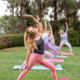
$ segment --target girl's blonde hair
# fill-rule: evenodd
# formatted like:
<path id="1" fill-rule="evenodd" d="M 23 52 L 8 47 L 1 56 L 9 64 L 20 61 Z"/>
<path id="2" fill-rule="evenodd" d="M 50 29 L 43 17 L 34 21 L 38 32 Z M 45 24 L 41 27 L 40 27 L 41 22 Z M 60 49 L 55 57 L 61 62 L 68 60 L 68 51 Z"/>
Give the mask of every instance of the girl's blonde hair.
<path id="1" fill-rule="evenodd" d="M 33 50 L 37 49 L 37 45 L 35 41 L 35 39 L 36 33 L 28 30 L 30 29 L 28 28 L 34 28 L 31 26 L 27 28 L 24 34 L 24 43 L 25 47 L 31 46 L 30 47 L 31 51 L 35 51 Z"/>

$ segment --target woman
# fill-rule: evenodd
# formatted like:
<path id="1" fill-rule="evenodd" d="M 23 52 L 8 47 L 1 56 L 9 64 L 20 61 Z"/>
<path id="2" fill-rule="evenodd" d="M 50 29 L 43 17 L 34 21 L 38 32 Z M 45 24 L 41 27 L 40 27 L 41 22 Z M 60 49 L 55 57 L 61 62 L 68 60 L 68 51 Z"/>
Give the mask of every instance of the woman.
<path id="1" fill-rule="evenodd" d="M 51 32 L 51 35 L 49 32 L 49 40 L 51 45 L 56 48 L 56 50 L 60 52 L 62 57 L 63 57 L 63 55 L 60 48 L 59 47 L 55 45 L 55 41 L 52 30 L 51 25 L 49 24 Z"/>
<path id="2" fill-rule="evenodd" d="M 59 60 L 57 58 L 56 48 L 55 48 L 50 44 L 48 39 L 49 37 L 49 33 L 47 31 L 47 25 L 45 17 L 44 16 L 45 24 L 45 29 L 43 35 L 44 40 L 45 44 L 44 42 L 45 47 L 49 49 L 54 51 L 55 60 Z"/>
<path id="3" fill-rule="evenodd" d="M 41 34 L 37 34 L 34 28 L 33 30 L 33 27 L 28 27 L 25 32 L 24 39 L 25 47 L 29 46 L 27 47 L 30 47 L 28 49 L 26 63 L 24 71 L 20 74 L 17 80 L 22 80 L 22 79 L 29 71 L 36 63 L 38 63 L 50 69 L 51 69 L 52 75 L 54 79 L 55 80 L 57 80 L 56 74 L 56 70 L 55 66 L 50 63 L 45 59 L 44 58 L 44 41 L 42 37 L 41 38 Z M 25 15 L 26 19 L 28 17 L 30 17 L 34 20 L 38 27 L 39 26 L 40 28 L 40 24 L 33 16 L 29 15 Z M 33 51 L 32 55 L 31 52 L 31 51 Z M 40 33 L 39 31 L 38 33 Z"/>
<path id="4" fill-rule="evenodd" d="M 68 31 L 68 26 L 67 22 L 65 23 L 66 27 L 66 31 L 65 32 L 62 30 L 60 30 L 60 38 L 61 36 L 60 48 L 64 45 L 66 45 L 70 48 L 70 52 L 72 55 L 72 48 L 68 41 L 67 33 Z"/>

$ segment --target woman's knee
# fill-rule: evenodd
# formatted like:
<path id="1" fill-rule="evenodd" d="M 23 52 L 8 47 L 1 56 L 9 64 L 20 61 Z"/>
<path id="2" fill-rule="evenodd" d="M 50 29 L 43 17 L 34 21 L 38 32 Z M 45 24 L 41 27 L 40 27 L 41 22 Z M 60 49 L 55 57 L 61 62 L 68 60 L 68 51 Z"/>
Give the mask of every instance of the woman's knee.
<path id="1" fill-rule="evenodd" d="M 72 48 L 70 44 L 69 46 L 70 50 Z"/>
<path id="2" fill-rule="evenodd" d="M 56 71 L 56 67 L 54 65 L 51 70 L 54 71 Z"/>

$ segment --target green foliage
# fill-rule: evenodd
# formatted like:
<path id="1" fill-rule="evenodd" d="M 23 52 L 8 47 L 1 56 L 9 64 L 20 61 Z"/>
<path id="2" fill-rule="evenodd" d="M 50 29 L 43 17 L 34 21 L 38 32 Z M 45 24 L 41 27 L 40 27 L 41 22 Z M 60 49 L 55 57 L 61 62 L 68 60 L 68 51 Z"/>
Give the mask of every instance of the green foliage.
<path id="1" fill-rule="evenodd" d="M 0 49 L 6 48 L 9 47 L 22 46 L 24 45 L 24 37 L 23 36 L 25 35 L 21 34 L 17 34 L 17 35 L 12 34 L 10 35 L 5 35 L 0 37 Z"/>
<path id="2" fill-rule="evenodd" d="M 6 16 L 4 16 L 0 18 L 0 26 L 4 28 L 4 33 L 7 34 L 15 34 L 19 32 L 19 28 L 18 30 L 19 26 L 19 19 L 16 17 Z"/>

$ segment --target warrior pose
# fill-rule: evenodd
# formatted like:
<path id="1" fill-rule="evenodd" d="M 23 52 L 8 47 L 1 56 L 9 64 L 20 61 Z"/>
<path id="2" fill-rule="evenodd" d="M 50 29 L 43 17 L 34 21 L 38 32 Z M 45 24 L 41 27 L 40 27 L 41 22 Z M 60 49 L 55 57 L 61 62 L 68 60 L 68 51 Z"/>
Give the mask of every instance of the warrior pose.
<path id="1" fill-rule="evenodd" d="M 28 27 L 25 32 L 24 37 L 24 43 L 26 48 L 28 45 L 29 48 L 28 49 L 26 63 L 24 71 L 20 74 L 17 80 L 22 80 L 22 79 L 30 70 L 36 63 L 38 63 L 50 69 L 51 69 L 52 74 L 52 78 L 53 76 L 54 80 L 57 80 L 56 73 L 56 69 L 54 65 L 50 63 L 45 59 L 44 58 L 44 41 L 42 37 L 41 38 L 41 34 L 37 34 L 34 28 L 31 26 L 32 27 Z M 38 27 L 39 26 L 40 28 L 41 24 L 31 15 L 25 15 L 26 19 L 28 17 L 30 17 L 34 20 Z M 32 55 L 31 52 L 31 51 L 33 51 Z"/>
<path id="2" fill-rule="evenodd" d="M 60 48 L 64 45 L 67 45 L 70 49 L 70 53 L 72 53 L 72 48 L 68 41 L 67 33 L 68 31 L 68 26 L 67 22 L 65 23 L 66 27 L 66 31 L 65 32 L 62 30 L 60 30 L 60 38 L 61 36 Z"/>

